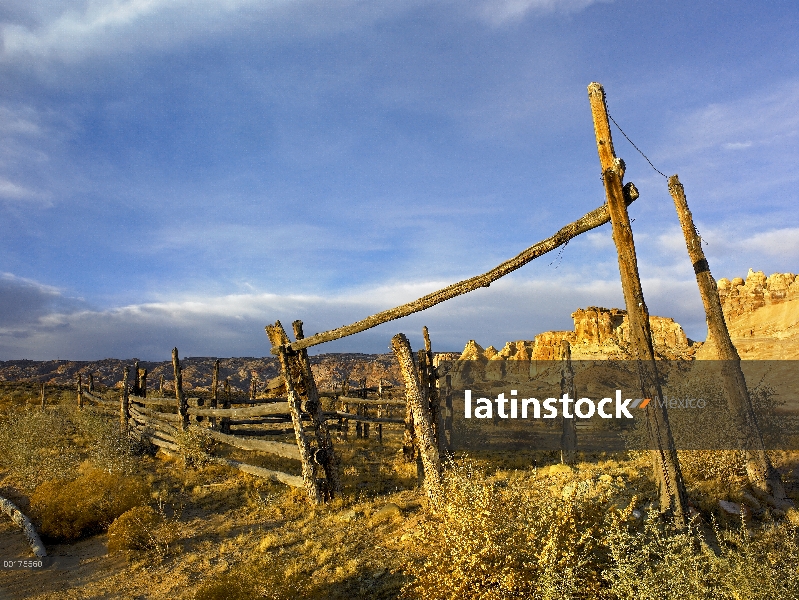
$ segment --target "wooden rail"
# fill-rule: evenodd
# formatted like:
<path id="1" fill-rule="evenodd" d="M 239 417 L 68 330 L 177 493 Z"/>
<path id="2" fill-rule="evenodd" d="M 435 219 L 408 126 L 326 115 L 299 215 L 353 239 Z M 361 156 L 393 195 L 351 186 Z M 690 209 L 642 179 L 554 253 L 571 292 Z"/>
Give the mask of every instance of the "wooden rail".
<path id="1" fill-rule="evenodd" d="M 289 350 L 296 351 L 352 335 L 372 328 L 384 323 L 404 317 L 427 309 L 440 303 L 482 287 L 487 287 L 495 281 L 516 270 L 537 258 L 565 244 L 575 237 L 610 222 L 610 214 L 606 205 L 602 205 L 575 221 L 565 226 L 548 238 L 533 245 L 516 256 L 485 273 L 456 283 L 406 304 L 380 312 L 355 323 L 311 336 L 288 344 Z M 628 184 L 624 190 L 624 201 L 628 205 L 638 198 L 638 192 L 634 185 Z M 279 351 L 278 347 L 273 345 L 271 353 L 277 355 Z"/>

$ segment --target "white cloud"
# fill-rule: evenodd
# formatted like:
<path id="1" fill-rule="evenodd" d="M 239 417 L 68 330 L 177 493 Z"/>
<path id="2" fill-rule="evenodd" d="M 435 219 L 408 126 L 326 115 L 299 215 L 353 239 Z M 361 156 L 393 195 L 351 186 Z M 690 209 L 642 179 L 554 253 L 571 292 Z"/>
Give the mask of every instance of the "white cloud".
<path id="1" fill-rule="evenodd" d="M 37 199 L 41 196 L 36 192 L 6 179 L 0 177 L 0 199 L 13 200 L 18 200 Z"/>
<path id="2" fill-rule="evenodd" d="M 578 12 L 593 4 L 607 0 L 487 0 L 481 4 L 479 15 L 485 20 L 494 25 L 498 25 L 523 19 L 530 13 L 551 13 L 555 12 L 568 13 Z"/>

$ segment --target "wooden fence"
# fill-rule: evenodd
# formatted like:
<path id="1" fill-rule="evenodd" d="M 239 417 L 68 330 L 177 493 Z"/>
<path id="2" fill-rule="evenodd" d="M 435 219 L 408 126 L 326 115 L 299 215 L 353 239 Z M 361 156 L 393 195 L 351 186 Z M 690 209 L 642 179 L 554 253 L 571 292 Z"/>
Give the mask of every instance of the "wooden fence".
<path id="1" fill-rule="evenodd" d="M 105 398 L 90 390 L 80 376 L 76 376 L 78 406 L 83 407 L 87 402 L 108 407 L 119 407 L 120 427 L 136 439 L 173 453 L 197 452 L 197 442 L 209 441 L 254 454 L 265 454 L 297 462 L 302 475 L 257 466 L 252 459 L 234 460 L 205 452 L 204 460 L 226 465 L 259 477 L 306 489 L 315 502 L 327 499 L 341 491 L 337 485 L 337 459 L 329 433 L 325 445 L 309 449 L 306 430 L 319 428 L 326 432 L 328 428 L 336 432 L 338 441 L 347 441 L 353 433 L 355 438 L 371 438 L 383 444 L 383 427 L 407 428 L 408 423 L 404 388 L 382 384 L 368 388 L 364 379 L 359 388 L 350 388 L 345 382 L 340 389 L 316 391 L 318 407 L 309 402 L 308 390 L 314 385 L 306 380 L 293 385 L 282 375 L 266 383 L 267 393 L 282 392 L 282 396 L 256 398 L 252 389 L 248 397 L 231 395 L 227 385 L 221 399 L 219 393 L 218 361 L 214 373 L 211 398 L 187 397 L 182 387 L 182 373 L 177 349 L 173 350 L 175 397 L 162 396 L 163 382 L 159 383 L 159 396 L 147 396 L 146 372 L 137 365 L 125 368 L 119 402 Z M 318 471 L 333 464 L 336 471 L 320 479 Z M 130 370 L 137 374 L 130 385 Z M 329 410 L 319 410 L 323 401 Z M 313 374 L 307 369 L 312 382 Z"/>

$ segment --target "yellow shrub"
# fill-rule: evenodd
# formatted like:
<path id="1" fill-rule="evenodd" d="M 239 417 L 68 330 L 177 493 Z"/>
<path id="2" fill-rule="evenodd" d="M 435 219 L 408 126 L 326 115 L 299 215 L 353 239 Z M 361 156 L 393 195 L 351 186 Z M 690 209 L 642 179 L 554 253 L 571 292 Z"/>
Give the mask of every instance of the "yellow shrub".
<path id="1" fill-rule="evenodd" d="M 110 526 L 108 530 L 108 552 L 113 553 L 128 550 L 146 550 L 154 548 L 158 545 L 159 541 L 158 527 L 162 521 L 162 516 L 149 506 L 137 506 L 127 511 L 116 519 Z"/>
<path id="2" fill-rule="evenodd" d="M 31 497 L 31 512 L 40 525 L 40 532 L 47 537 L 65 540 L 71 540 L 102 531 L 110 525 L 114 519 L 133 507 L 141 504 L 147 499 L 147 488 L 143 481 L 137 478 L 104 471 L 94 468 L 88 468 L 76 479 L 71 481 L 59 480 L 51 480 L 38 486 Z"/>

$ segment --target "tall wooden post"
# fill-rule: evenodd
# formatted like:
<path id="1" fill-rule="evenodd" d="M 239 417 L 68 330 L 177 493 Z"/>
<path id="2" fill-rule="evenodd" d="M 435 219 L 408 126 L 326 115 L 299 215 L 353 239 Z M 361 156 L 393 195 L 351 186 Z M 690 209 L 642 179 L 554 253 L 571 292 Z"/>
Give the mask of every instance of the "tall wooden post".
<path id="1" fill-rule="evenodd" d="M 138 359 L 135 359 L 133 367 L 133 379 L 134 377 L 131 393 L 135 396 L 141 396 L 141 393 L 139 389 L 139 380 L 138 376 L 139 370 L 139 363 Z"/>
<path id="2" fill-rule="evenodd" d="M 41 382 L 40 387 L 40 397 L 41 409 L 44 410 L 46 406 L 45 386 L 45 382 Z"/>
<path id="3" fill-rule="evenodd" d="M 129 407 L 129 397 L 128 382 L 130 367 L 124 366 L 123 373 L 122 392 L 120 400 L 120 431 L 125 432 L 128 428 L 130 416 Z"/>
<path id="4" fill-rule="evenodd" d="M 302 476 L 308 496 L 313 503 L 321 503 L 323 499 L 322 490 L 315 477 L 314 458 L 314 452 L 303 428 L 301 406 L 302 400 L 300 394 L 295 385 L 296 381 L 293 375 L 289 357 L 285 347 L 289 341 L 284 329 L 278 320 L 274 325 L 267 326 L 266 331 L 272 345 L 278 348 L 278 355 L 282 374 L 285 380 L 289 410 L 291 415 L 302 466 Z"/>
<path id="5" fill-rule="evenodd" d="M 257 380 L 258 382 L 257 373 L 251 373 L 251 378 L 249 396 L 250 400 L 255 400 L 257 393 Z"/>
<path id="6" fill-rule="evenodd" d="M 444 396 L 446 412 L 444 431 L 448 432 L 449 436 L 447 440 L 447 452 L 452 453 L 453 410 L 452 397 L 452 388 L 451 375 L 447 374 L 444 379 L 445 383 L 445 389 Z"/>
<path id="7" fill-rule="evenodd" d="M 604 90 L 600 83 L 591 83 L 588 88 L 598 150 L 615 244 L 617 249 L 622 288 L 630 326 L 630 336 L 633 358 L 638 361 L 639 374 L 643 398 L 663 398 L 653 349 L 649 317 L 641 286 L 634 243 L 623 185 L 624 162 L 615 156 L 609 124 Z M 669 424 L 666 406 L 658 402 L 650 402 L 646 409 L 654 471 L 659 490 L 661 512 L 671 514 L 677 526 L 685 526 L 687 517 L 687 497 L 676 450 Z"/>
<path id="8" fill-rule="evenodd" d="M 439 506 L 443 498 L 443 487 L 440 457 L 434 437 L 424 394 L 414 362 L 410 345 L 405 334 L 399 333 L 392 338 L 392 349 L 398 361 L 405 385 L 406 401 L 413 415 L 413 420 L 418 449 L 424 468 L 424 484 L 425 490 L 433 506 Z"/>
<path id="9" fill-rule="evenodd" d="M 164 388 L 165 378 L 163 374 L 162 373 L 159 377 L 159 394 L 162 398 L 164 394 Z"/>
<path id="10" fill-rule="evenodd" d="M 187 399 L 183 391 L 182 384 L 182 371 L 180 365 L 178 353 L 178 349 L 175 347 L 172 352 L 172 358 L 175 386 L 176 399 L 178 406 L 178 412 L 181 418 L 180 427 L 184 430 L 188 428 L 189 423 L 189 419 Z"/>
<path id="11" fill-rule="evenodd" d="M 339 472 L 339 462 L 334 450 L 333 444 L 324 415 L 322 407 L 306 348 L 296 353 L 296 363 L 303 378 L 306 398 L 305 404 L 314 428 L 317 445 L 316 462 L 323 467 L 327 484 L 327 495 L 331 498 L 341 494 L 341 486 Z M 301 320 L 297 320 L 292 323 L 296 340 L 305 339 Z"/>
<path id="12" fill-rule="evenodd" d="M 370 423 L 366 422 L 363 422 L 363 437 L 367 439 L 370 437 Z M 363 399 L 368 399 L 367 380 L 365 376 L 362 383 L 362 395 L 361 393 Z M 361 404 L 361 416 L 368 416 L 368 405 Z"/>
<path id="13" fill-rule="evenodd" d="M 88 373 L 88 391 L 90 392 L 94 392 L 94 377 L 92 373 Z"/>
<path id="14" fill-rule="evenodd" d="M 381 445 L 383 442 L 383 428 L 382 423 L 377 424 L 378 441 Z M 383 400 L 383 395 L 382 378 L 380 378 L 378 385 L 378 400 Z M 378 418 L 384 417 L 383 407 L 381 404 L 378 408 L 377 413 Z"/>
<path id="15" fill-rule="evenodd" d="M 431 419 L 438 451 L 440 456 L 445 456 L 447 452 L 446 438 L 444 432 L 444 417 L 441 408 L 438 380 L 434 363 L 434 358 L 428 328 L 424 326 L 423 331 L 426 359 L 426 374 L 427 392 L 430 408 Z"/>
<path id="16" fill-rule="evenodd" d="M 144 368 L 139 368 L 137 374 L 137 388 L 141 397 L 146 398 L 147 394 L 147 385 L 146 383 L 148 370 Z"/>
<path id="17" fill-rule="evenodd" d="M 77 404 L 79 409 L 83 409 L 83 404 L 82 381 L 82 377 L 80 373 L 76 373 L 77 389 Z"/>
<path id="18" fill-rule="evenodd" d="M 562 463 L 573 464 L 576 459 L 577 444 L 576 415 L 571 418 L 562 417 L 561 456 Z M 570 345 L 567 339 L 561 340 L 561 394 L 568 394 L 571 399 L 576 401 L 576 389 L 574 381 L 574 371 L 572 367 Z"/>
<path id="19" fill-rule="evenodd" d="M 229 378 L 226 378 L 223 385 L 224 397 L 223 404 L 222 408 L 229 409 L 231 406 L 231 389 L 230 382 Z M 220 421 L 220 431 L 229 435 L 230 431 L 230 417 L 222 417 Z"/>
<path id="20" fill-rule="evenodd" d="M 220 360 L 215 360 L 212 378 L 210 407 L 216 409 L 218 404 L 218 388 L 219 372 Z M 217 429 L 217 421 L 216 417 L 210 417 L 210 424 L 213 429 Z"/>
<path id="21" fill-rule="evenodd" d="M 712 275 L 701 245 L 701 238 L 696 230 L 691 212 L 688 205 L 683 186 L 676 174 L 669 178 L 668 188 L 674 201 L 705 310 L 709 336 L 716 345 L 718 359 L 722 361 L 722 378 L 730 411 L 736 420 L 742 447 L 745 451 L 748 478 L 755 491 L 769 495 L 780 504 L 785 504 L 786 497 L 784 487 L 779 473 L 773 466 L 765 449 L 740 362 L 740 357 L 731 340 L 723 312 L 716 282 Z"/>

